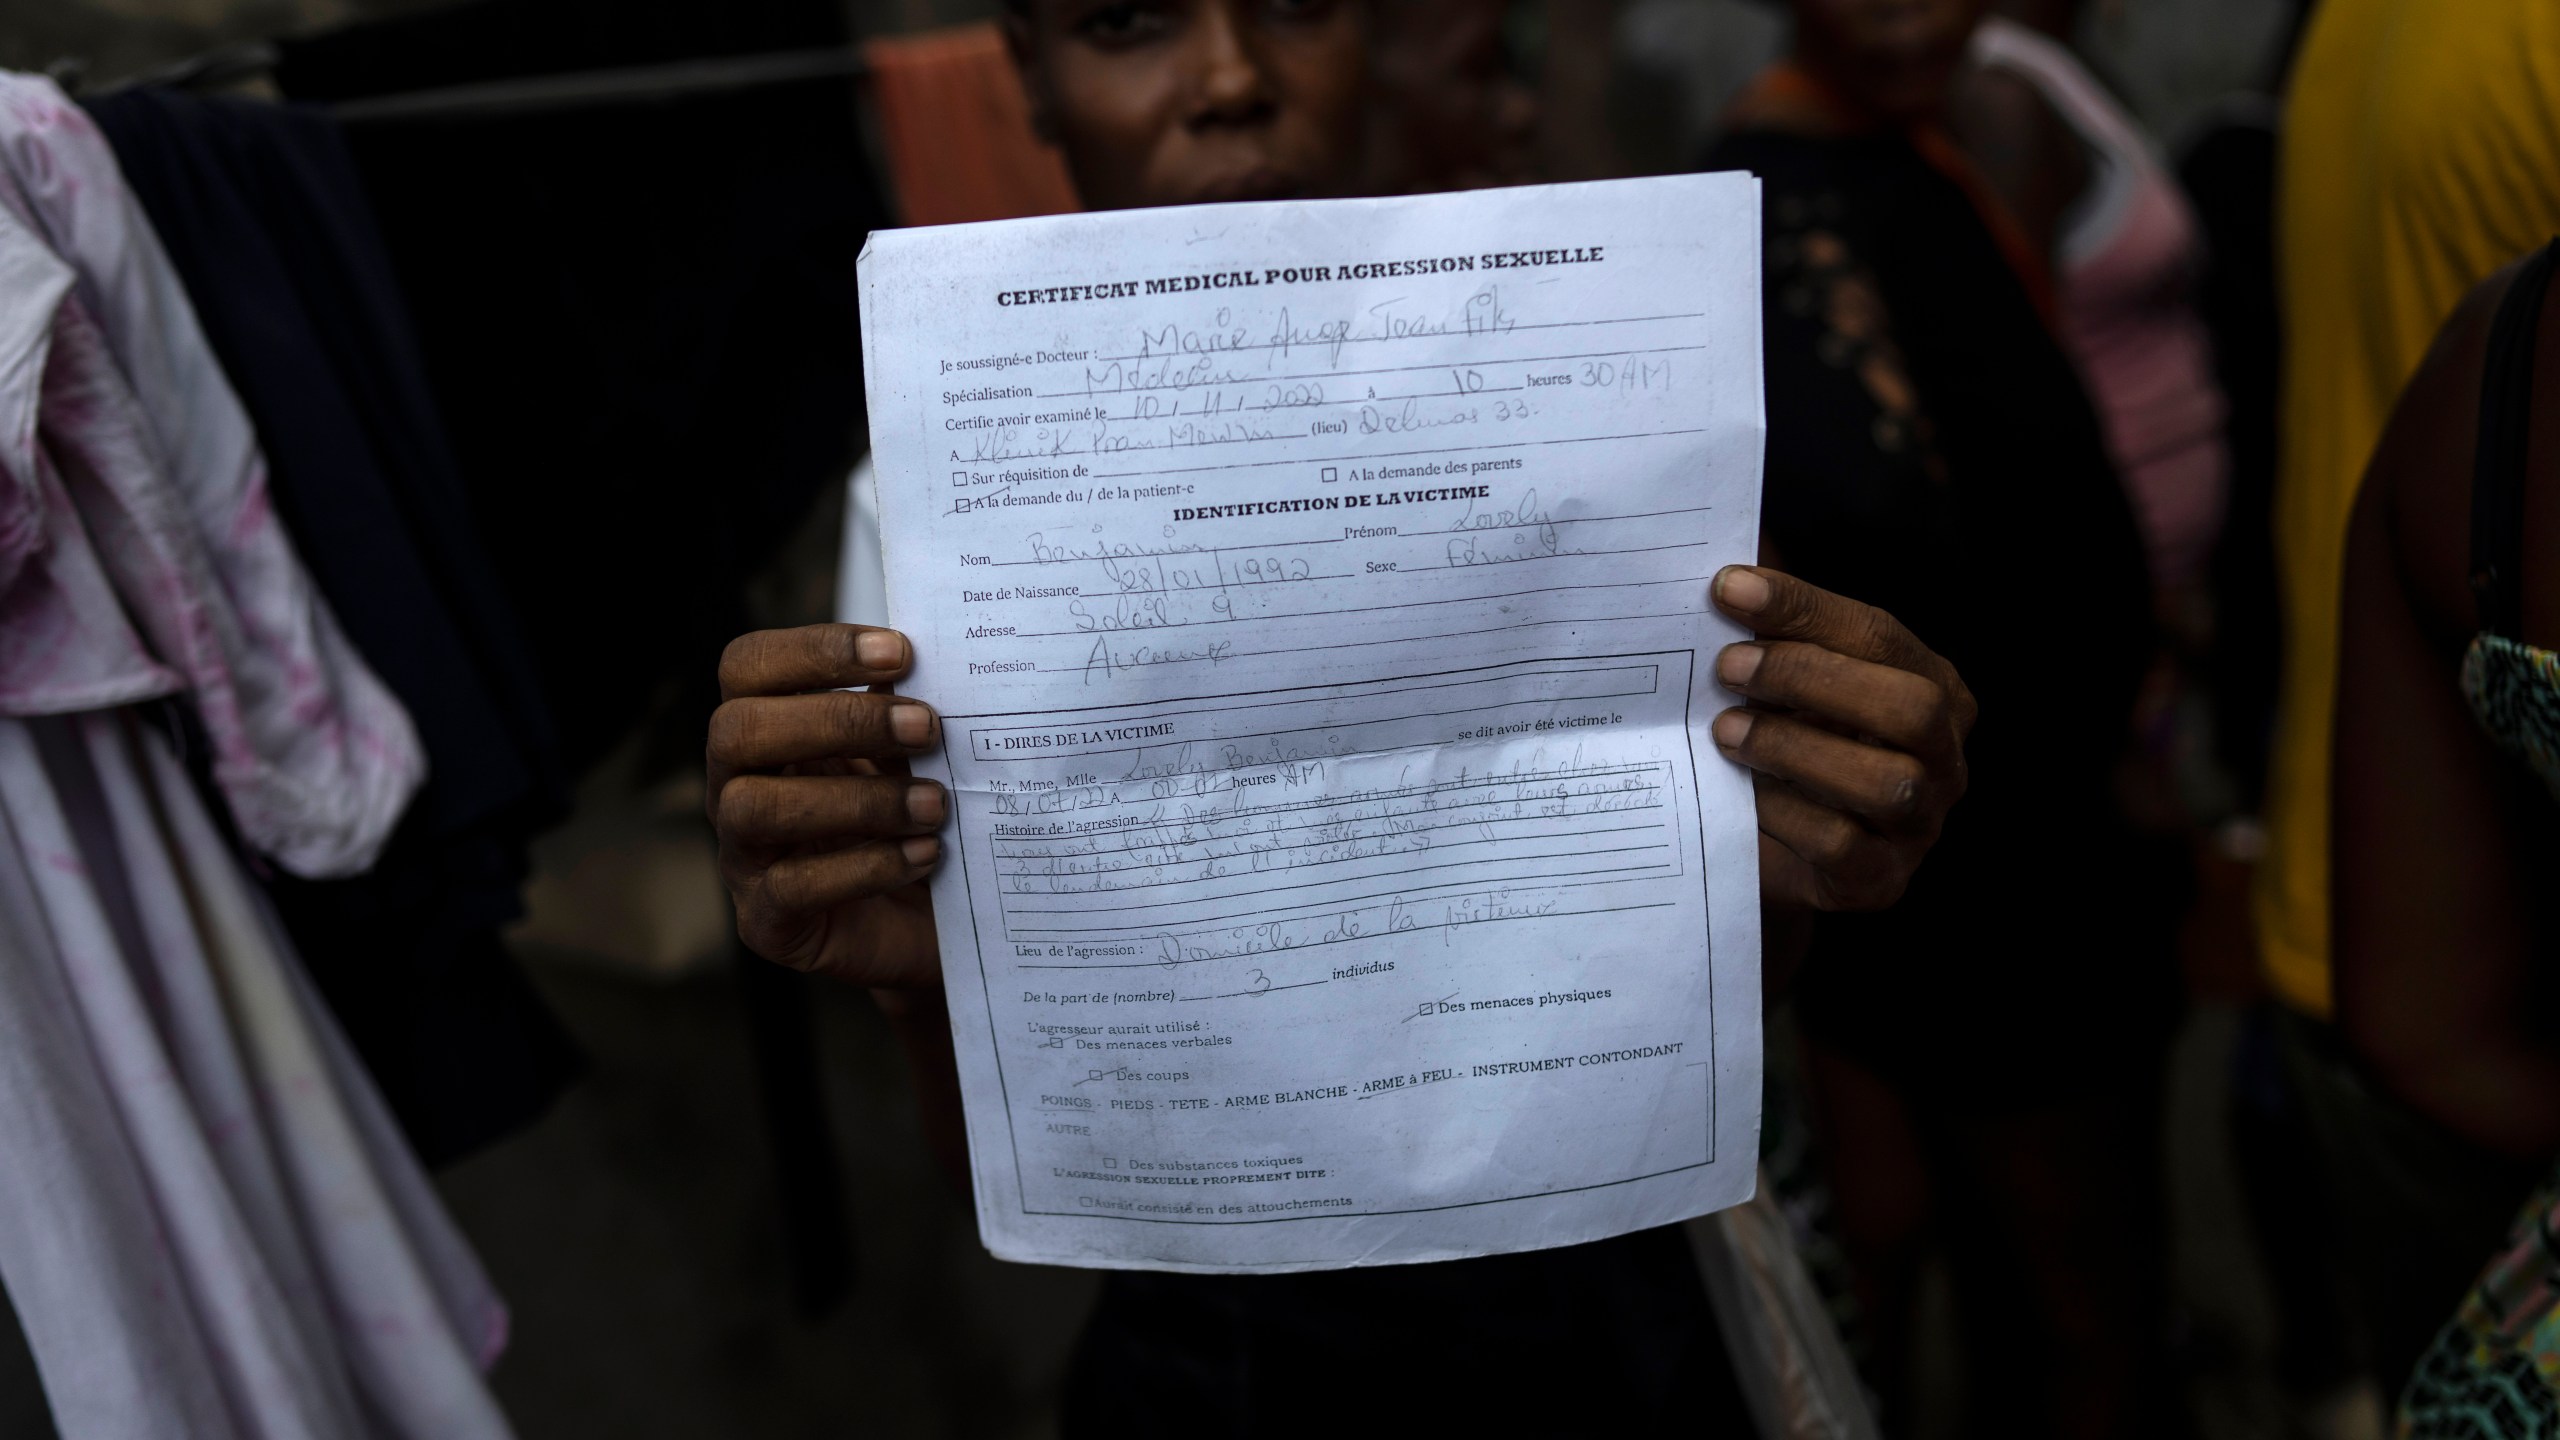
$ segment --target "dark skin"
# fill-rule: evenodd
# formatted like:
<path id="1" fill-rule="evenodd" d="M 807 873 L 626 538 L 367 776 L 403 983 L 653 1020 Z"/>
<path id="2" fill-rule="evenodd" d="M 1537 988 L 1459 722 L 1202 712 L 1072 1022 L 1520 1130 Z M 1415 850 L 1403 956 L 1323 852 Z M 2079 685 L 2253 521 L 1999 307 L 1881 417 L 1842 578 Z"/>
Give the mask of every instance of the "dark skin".
<path id="1" fill-rule="evenodd" d="M 1799 63 L 1876 117 L 1904 126 L 1941 121 L 1953 81 L 1963 67 L 1970 37 L 1986 8 L 1986 0 L 1796 0 L 1791 7 L 1796 26 L 1793 55 Z"/>
<path id="2" fill-rule="evenodd" d="M 1540 110 L 1536 92 L 1513 72 L 1503 33 L 1505 0 L 1387 0 L 1374 8 L 1371 55 L 1378 99 L 1375 142 L 1368 147 L 1371 171 L 1362 189 L 1377 194 L 1421 193 L 1521 183 L 1532 178 Z"/>
<path id="3" fill-rule="evenodd" d="M 2078 135 L 2032 84 L 2004 70 L 1968 66 L 1959 75 L 1949 97 L 1949 125 L 1973 162 L 2042 255 L 2054 257 L 2063 219 L 2086 191 L 2091 179 L 2089 158 Z M 1992 10 L 2067 45 L 2079 13 L 2079 0 L 1997 0 Z"/>
<path id="4" fill-rule="evenodd" d="M 1943 126 L 1954 136 L 2040 254 L 2053 255 L 2062 220 L 2088 184 L 2087 161 L 2075 134 L 2034 88 L 2014 75 L 1972 66 L 1966 53 L 1970 38 L 1985 12 L 2016 8 L 1980 0 L 1802 0 L 1793 7 L 1799 25 L 1794 57 L 1806 68 L 1875 117 L 1901 126 Z"/>
<path id="5" fill-rule="evenodd" d="M 1995 0 L 1993 11 L 2067 44 L 2077 27 L 2084 0 Z"/>
<path id="6" fill-rule="evenodd" d="M 2334 769 L 2333 951 L 2338 1027 L 2368 1072 L 2398 1099 L 2476 1145 L 2523 1161 L 2543 1161 L 2560 1145 L 2560 1041 L 2543 1022 L 2550 1009 L 2534 985 L 2560 955 L 2551 919 L 2552 868 L 2560 843 L 2551 797 L 2477 726 L 2456 684 L 2462 656 L 2481 622 L 2469 585 L 2471 483 L 2484 348 L 2512 270 L 2481 285 L 2448 324 L 2394 411 L 2360 493 L 2348 541 Z M 2533 427 L 2526 481 L 2521 639 L 2560 647 L 2560 466 L 2560 306 L 2546 306 L 2537 341 Z"/>
<path id="7" fill-rule="evenodd" d="M 1956 138 L 2040 255 L 2053 255 L 2063 219 L 2089 183 L 2088 160 L 2075 134 L 2033 86 L 2006 72 L 1975 67 L 1966 56 L 1970 37 L 1986 10 L 2015 8 L 1989 5 L 1983 0 L 1806 0 L 1795 7 L 1799 27 L 1795 59 L 1877 119 L 1904 126 L 1942 126 Z M 1806 126 L 1829 124 L 1828 118 L 1805 117 Z"/>
<path id="8" fill-rule="evenodd" d="M 904 775 L 905 762 L 941 743 L 939 721 L 924 701 L 886 693 L 850 693 L 845 687 L 895 685 L 913 665 L 912 644 L 896 631 L 833 624 L 751 634 L 731 643 L 721 667 L 724 702 L 712 718 L 707 755 L 709 807 L 744 943 L 774 962 L 884 990 L 925 989 L 939 983 L 932 918 L 921 883 L 939 865 L 949 798 L 938 785 Z M 1976 715 L 1973 700 L 1954 670 L 1884 613 L 1763 568 L 1732 566 L 1715 577 L 1714 604 L 1762 639 L 1726 647 L 1717 660 L 1718 679 L 1751 704 L 1718 714 L 1711 729 L 1720 752 L 1756 772 L 1764 909 L 1790 913 L 1881 908 L 1898 899 L 1966 785 L 1962 746 Z"/>
<path id="9" fill-rule="evenodd" d="M 2064 219 L 2089 186 L 2091 164 L 2078 136 L 2031 83 L 2004 69 L 1970 68 L 1960 76 L 1950 97 L 1948 118 L 1951 131 L 2041 256 L 2055 258 Z"/>
<path id="10" fill-rule="evenodd" d="M 1094 209 L 1333 196 L 1350 192 L 1357 175 L 1341 158 L 1359 152 L 1364 115 L 1369 8 L 1352 0 L 1037 0 L 1008 10 L 1005 33 L 1022 72 L 1036 128 L 1063 153 L 1083 201 Z"/>

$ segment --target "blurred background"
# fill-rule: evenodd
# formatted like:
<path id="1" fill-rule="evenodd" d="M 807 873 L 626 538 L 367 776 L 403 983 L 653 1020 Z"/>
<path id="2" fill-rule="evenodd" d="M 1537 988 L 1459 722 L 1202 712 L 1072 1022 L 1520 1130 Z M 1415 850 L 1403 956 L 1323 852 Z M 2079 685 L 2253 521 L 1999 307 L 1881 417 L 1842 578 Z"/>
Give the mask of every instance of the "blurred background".
<path id="1" fill-rule="evenodd" d="M 995 0 L 452 2 L 448 0 L 12 0 L 0 14 L 0 67 L 51 75 L 82 99 L 152 76 L 189 91 L 332 106 L 380 226 L 496 572 L 519 615 L 558 730 L 549 794 L 520 806 L 524 910 L 470 966 L 477 1000 L 433 1025 L 360 970 L 403 942 L 358 919 L 336 956 L 310 959 L 515 1317 L 494 1388 L 527 1440 L 893 1435 L 1013 1438 L 1053 1433 L 1057 1385 L 1095 1289 L 1088 1275 L 998 1264 L 979 1248 L 965 1194 L 929 1155 L 898 1046 L 866 995 L 780 973 L 738 954 L 701 807 L 700 746 L 714 656 L 730 634 L 835 614 L 846 476 L 862 450 L 850 266 L 868 227 L 1029 213 L 1072 203 L 1052 162 L 1028 142 L 990 33 Z M 2194 864 L 2194 899 L 2178 941 L 2184 1005 L 2163 1084 L 2178 1387 L 2208 1437 L 2380 1436 L 2380 1394 L 2286 1374 L 2278 1301 L 2246 1211 L 2230 1120 L 2260 980 L 2244 914 L 2272 660 L 2273 601 L 2263 556 L 2274 400 L 2268 226 L 2277 89 L 2300 18 L 2297 0 L 2103 0 L 2080 8 L 2070 43 L 2195 191 L 2217 254 L 2233 463 L 2225 536 L 2240 577 L 2220 592 L 2215 756 L 2176 775 L 2173 829 Z M 1715 142 L 1727 105 L 1787 42 L 1783 7 L 1740 0 L 1529 0 L 1496 7 L 1506 75 L 1539 97 L 1538 170 L 1557 179 L 1685 170 Z M 1943 1280 L 1925 1285 L 1910 1434 L 1962 1435 L 1964 1370 Z M 16 1327 L 0 1319 L 0 1437 L 31 1440 L 52 1430 Z M 486 1092 L 451 1115 L 423 1098 L 458 1063 Z M 1824 1253 L 1821 1185 L 1794 1190 L 1809 1255 Z M 433 985 L 466 959 L 420 959 Z"/>
<path id="2" fill-rule="evenodd" d="M 1721 105 L 1780 43 L 1780 7 L 1743 0 L 1604 0 L 1588 4 L 1527 4 L 1517 25 L 1558 33 L 1607 51 L 1621 79 L 1652 81 L 1663 88 L 1617 104 L 1610 119 L 1629 155 L 1679 155 L 1663 122 L 1677 120 L 1689 128 L 1675 138 L 1691 145 L 1711 131 Z M 129 77 L 237 42 L 310 32 L 355 22 L 450 9 L 454 0 L 32 0 L 15 7 L 0 40 L 0 64 L 38 72 L 67 60 L 100 81 Z M 2077 40 L 2153 133 L 2171 140 L 2184 137 L 2202 112 L 2236 94 L 2262 93 L 2267 72 L 2296 17 L 2287 0 L 2116 0 L 2089 7 Z M 851 34 L 864 37 L 912 33 L 991 20 L 1001 8 L 997 0 L 850 0 L 840 8 Z"/>

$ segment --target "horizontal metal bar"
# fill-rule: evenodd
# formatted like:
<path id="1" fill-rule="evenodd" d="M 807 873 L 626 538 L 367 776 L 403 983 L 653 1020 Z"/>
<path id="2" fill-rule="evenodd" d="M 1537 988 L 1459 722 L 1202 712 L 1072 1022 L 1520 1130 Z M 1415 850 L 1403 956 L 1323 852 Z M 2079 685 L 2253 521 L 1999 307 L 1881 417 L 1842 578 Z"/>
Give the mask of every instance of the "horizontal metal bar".
<path id="1" fill-rule="evenodd" d="M 346 123 L 481 117 L 583 108 L 598 105 L 645 103 L 794 82 L 860 75 L 867 67 L 860 50 L 849 47 L 794 51 L 476 83 L 339 102 L 330 108 L 335 118 Z"/>

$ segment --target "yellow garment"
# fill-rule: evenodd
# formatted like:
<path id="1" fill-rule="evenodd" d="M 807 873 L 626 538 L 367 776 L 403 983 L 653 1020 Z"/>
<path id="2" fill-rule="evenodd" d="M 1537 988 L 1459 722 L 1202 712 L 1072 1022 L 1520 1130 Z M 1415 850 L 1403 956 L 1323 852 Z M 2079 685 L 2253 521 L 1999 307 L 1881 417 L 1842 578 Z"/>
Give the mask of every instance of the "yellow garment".
<path id="1" fill-rule="evenodd" d="M 2270 852 L 2258 875 L 2257 926 L 2268 978 L 2279 1000 L 2322 1019 L 2331 1013 L 2329 874 L 2330 763 L 2344 544 L 2358 484 L 2392 407 L 2443 322 L 2474 285 L 2560 232 L 2560 0 L 2322 0 L 2305 40 L 2287 105 L 2281 162 L 2278 237 L 2287 365 L 2273 524 L 2284 600 L 2287 653 L 2269 802 Z"/>

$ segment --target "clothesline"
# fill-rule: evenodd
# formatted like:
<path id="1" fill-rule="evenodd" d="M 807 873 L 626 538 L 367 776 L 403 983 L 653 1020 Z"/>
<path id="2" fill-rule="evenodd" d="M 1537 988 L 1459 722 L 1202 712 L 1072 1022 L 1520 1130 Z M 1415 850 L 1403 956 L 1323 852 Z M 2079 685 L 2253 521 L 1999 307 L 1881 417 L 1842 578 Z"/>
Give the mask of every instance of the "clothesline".
<path id="1" fill-rule="evenodd" d="M 825 48 L 468 84 L 346 102 L 332 106 L 333 117 L 344 123 L 521 114 L 602 104 L 643 103 L 812 80 L 860 76 L 868 67 L 859 50 Z"/>
<path id="2" fill-rule="evenodd" d="M 602 66 L 352 95 L 310 107 L 350 126 L 484 122 L 616 106 L 640 107 L 776 90 L 824 80 L 866 80 L 906 224 L 936 224 L 1053 213 L 1076 208 L 1074 194 L 1059 155 L 1038 141 L 997 25 L 982 23 L 908 35 L 880 37 L 855 45 L 831 44 L 633 65 Z M 206 93 L 270 75 L 281 81 L 293 41 L 237 43 L 100 87 L 79 87 L 76 62 L 55 66 L 55 77 L 92 100 L 145 88 Z"/>

